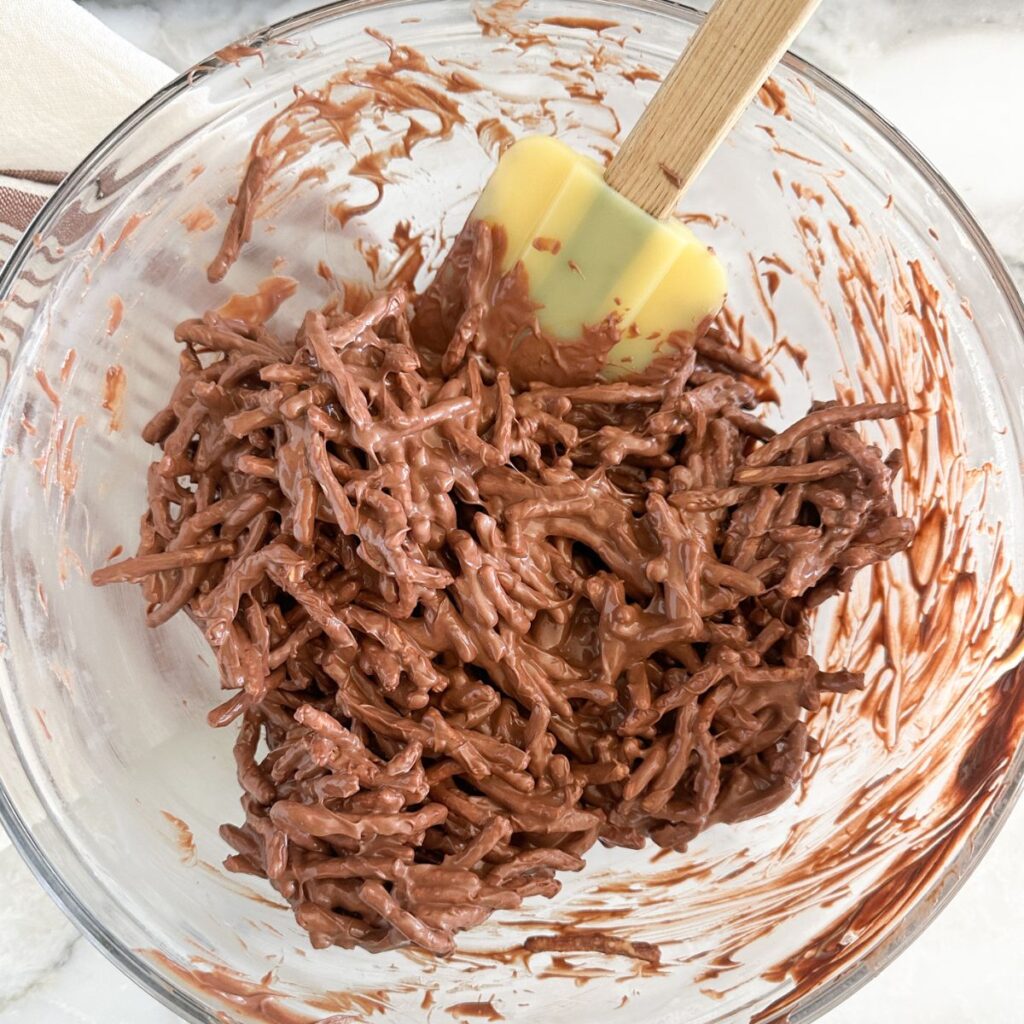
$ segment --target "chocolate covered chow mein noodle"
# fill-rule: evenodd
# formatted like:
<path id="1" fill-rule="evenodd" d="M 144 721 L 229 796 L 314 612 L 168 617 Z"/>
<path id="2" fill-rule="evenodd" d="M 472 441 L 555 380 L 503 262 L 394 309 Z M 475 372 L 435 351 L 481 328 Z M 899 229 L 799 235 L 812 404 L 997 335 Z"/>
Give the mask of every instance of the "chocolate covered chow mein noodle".
<path id="1" fill-rule="evenodd" d="M 148 474 L 148 503 L 138 555 L 95 572 L 96 583 L 141 582 L 154 627 L 183 609 L 204 630 L 231 696 L 209 715 L 214 726 L 238 725 L 235 753 L 245 821 L 223 827 L 230 869 L 270 879 L 315 944 L 382 950 L 409 942 L 440 955 L 452 952 L 456 933 L 532 896 L 553 896 L 595 843 L 639 849 L 648 840 L 679 851 L 706 826 L 763 815 L 788 797 L 814 744 L 803 721 L 822 696 L 863 685 L 856 673 L 821 671 L 810 651 L 810 614 L 824 599 L 849 587 L 857 570 L 907 547 L 912 524 L 897 515 L 890 488 L 901 459 L 862 441 L 856 422 L 901 415 L 901 406 L 820 404 L 778 435 L 757 419 L 756 367 L 714 335 L 685 347 L 661 380 L 514 387 L 506 370 L 491 364 L 480 326 L 496 294 L 485 228 L 477 225 L 470 270 L 444 300 L 393 291 L 354 311 L 337 304 L 307 313 L 292 339 L 211 313 L 179 325 L 180 374 L 169 403 L 145 428 L 143 437 L 163 450 Z M 443 353 L 413 344 L 419 324 L 452 325 Z"/>

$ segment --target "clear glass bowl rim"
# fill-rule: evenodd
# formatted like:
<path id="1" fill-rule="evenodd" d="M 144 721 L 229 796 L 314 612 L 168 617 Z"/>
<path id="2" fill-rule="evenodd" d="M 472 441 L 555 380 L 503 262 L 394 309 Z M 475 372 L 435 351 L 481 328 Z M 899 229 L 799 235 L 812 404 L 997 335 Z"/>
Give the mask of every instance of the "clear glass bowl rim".
<path id="1" fill-rule="evenodd" d="M 1014 753 L 989 814 L 961 852 L 868 957 L 839 971 L 819 989 L 810 991 L 771 1024 L 792 1020 L 808 1024 L 839 1004 L 887 967 L 924 931 L 969 878 L 997 836 L 1024 788 L 1024 743 Z M 14 846 L 50 897 L 104 956 L 157 1001 L 192 1024 L 216 1024 L 217 1019 L 184 990 L 159 973 L 139 952 L 124 945 L 85 907 L 52 864 L 16 808 L 5 785 L 0 778 L 0 820 Z M 1003 261 L 962 199 L 929 160 L 888 120 L 854 92 L 810 62 L 788 51 L 780 63 L 801 75 L 857 117 L 889 144 L 919 177 L 963 229 L 1010 310 L 1020 334 L 1024 338 L 1024 302 Z M 49 228 L 62 211 L 66 200 L 94 175 L 106 155 L 157 112 L 197 82 L 231 63 L 213 54 L 175 77 L 115 127 L 64 179 L 29 224 L 0 273 L 0 303 L 6 298 L 33 248 L 33 237 Z M 448 0 L 337 0 L 272 24 L 244 38 L 246 43 L 257 47 L 356 10 L 416 7 Z M 669 14 L 697 24 L 706 14 L 676 0 L 590 0 L 594 6 Z"/>

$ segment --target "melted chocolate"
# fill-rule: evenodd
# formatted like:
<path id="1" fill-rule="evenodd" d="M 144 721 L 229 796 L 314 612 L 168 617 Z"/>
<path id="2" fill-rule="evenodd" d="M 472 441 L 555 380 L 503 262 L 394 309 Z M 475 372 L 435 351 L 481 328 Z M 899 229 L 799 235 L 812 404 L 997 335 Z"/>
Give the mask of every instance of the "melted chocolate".
<path id="1" fill-rule="evenodd" d="M 595 951 L 610 955 L 620 955 L 643 961 L 656 966 L 660 964 L 661 956 L 660 949 L 657 945 L 646 942 L 638 942 L 611 936 L 604 932 L 575 930 L 548 936 L 538 935 L 527 938 L 524 945 L 528 952 L 565 952 Z"/>
<path id="2" fill-rule="evenodd" d="M 235 751 L 245 822 L 223 828 L 231 870 L 265 876 L 289 902 L 313 944 L 384 949 L 409 942 L 439 955 L 453 952 L 455 934 L 530 896 L 558 893 L 558 872 L 580 870 L 593 843 L 640 849 L 647 839 L 679 851 L 706 826 L 767 813 L 791 794 L 813 742 L 803 721 L 823 695 L 861 687 L 856 671 L 822 671 L 810 654 L 809 613 L 829 596 L 848 590 L 857 571 L 907 548 L 913 526 L 897 515 L 890 487 L 901 460 L 861 441 L 855 423 L 903 415 L 900 403 L 848 406 L 826 402 L 777 435 L 756 419 L 758 366 L 715 335 L 678 349 L 658 380 L 582 384 L 562 352 L 572 385 L 529 383 L 527 363 L 501 342 L 505 325 L 526 316 L 523 267 L 499 276 L 489 233 L 478 224 L 461 254 L 463 274 L 443 275 L 418 302 L 401 287 L 352 312 L 340 304 L 307 313 L 293 338 L 279 337 L 258 320 L 276 304 L 245 301 L 245 316 L 212 312 L 179 325 L 180 377 L 167 407 L 153 417 L 142 435 L 163 450 L 148 476 L 149 503 L 136 556 L 95 571 L 94 582 L 141 581 L 154 626 L 184 609 L 205 632 L 231 696 L 209 715 L 214 726 L 239 722 Z M 550 941 L 616 945 L 612 936 L 580 933 Z"/>

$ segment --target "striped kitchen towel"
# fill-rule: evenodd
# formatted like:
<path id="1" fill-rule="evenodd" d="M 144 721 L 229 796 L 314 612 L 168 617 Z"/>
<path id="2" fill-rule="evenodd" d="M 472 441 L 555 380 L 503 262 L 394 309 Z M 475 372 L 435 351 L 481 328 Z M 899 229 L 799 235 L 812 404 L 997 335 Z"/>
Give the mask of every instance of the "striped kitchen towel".
<path id="1" fill-rule="evenodd" d="M 4 263 L 21 234 L 60 181 L 112 128 L 174 75 L 170 68 L 126 42 L 71 0 L 0 0 L 0 91 L 5 107 L 0 134 L 0 267 Z"/>

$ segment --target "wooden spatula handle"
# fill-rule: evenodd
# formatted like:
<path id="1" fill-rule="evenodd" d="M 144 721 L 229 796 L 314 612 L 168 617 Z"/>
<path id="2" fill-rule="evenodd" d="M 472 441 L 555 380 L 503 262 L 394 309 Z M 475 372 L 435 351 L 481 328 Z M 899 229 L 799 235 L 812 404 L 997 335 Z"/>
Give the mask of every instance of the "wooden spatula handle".
<path id="1" fill-rule="evenodd" d="M 604 180 L 614 189 L 658 219 L 666 217 L 756 93 L 821 0 L 718 0 L 607 168 Z"/>

